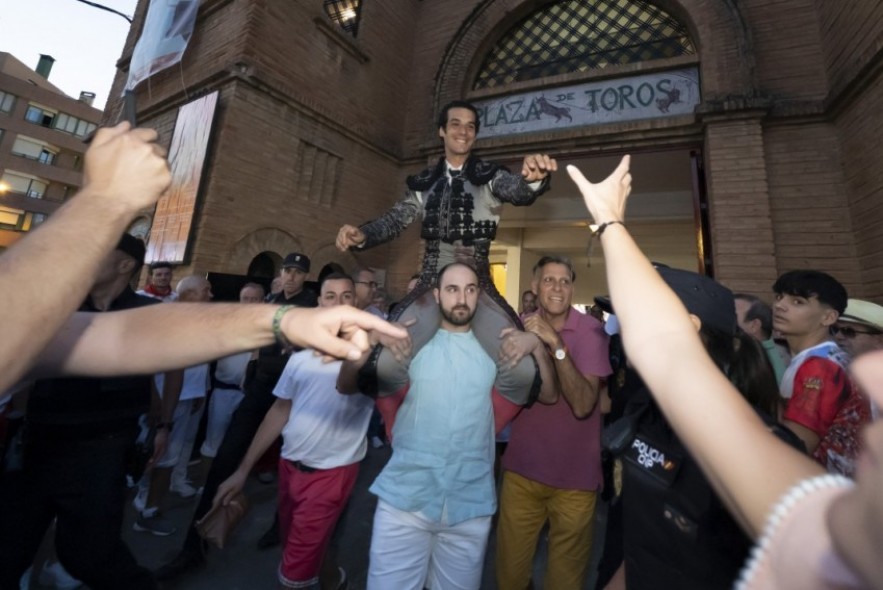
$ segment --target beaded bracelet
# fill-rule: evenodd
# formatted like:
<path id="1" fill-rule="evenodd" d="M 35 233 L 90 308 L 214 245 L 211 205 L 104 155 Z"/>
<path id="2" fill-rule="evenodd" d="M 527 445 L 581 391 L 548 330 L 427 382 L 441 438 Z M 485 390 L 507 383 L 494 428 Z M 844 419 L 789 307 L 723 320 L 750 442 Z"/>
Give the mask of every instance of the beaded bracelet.
<path id="1" fill-rule="evenodd" d="M 623 225 L 625 228 L 623 221 L 608 221 L 610 222 L 605 222 L 598 226 L 595 230 L 592 235 L 596 237 L 600 237 L 608 226 L 616 224 Z"/>
<path id="2" fill-rule="evenodd" d="M 852 481 L 840 475 L 828 474 L 802 480 L 791 488 L 775 505 L 768 516 L 766 524 L 762 535 L 752 550 L 750 556 L 734 586 L 735 590 L 746 590 L 751 587 L 751 583 L 766 557 L 772 539 L 784 520 L 795 506 L 802 500 L 813 493 L 825 488 L 848 488 L 854 485 Z"/>
<path id="3" fill-rule="evenodd" d="M 273 317 L 272 324 L 272 330 L 278 344 L 284 348 L 292 347 L 291 343 L 287 338 L 281 329 L 281 322 L 282 318 L 287 312 L 296 307 L 295 305 L 283 305 L 278 308 Z"/>

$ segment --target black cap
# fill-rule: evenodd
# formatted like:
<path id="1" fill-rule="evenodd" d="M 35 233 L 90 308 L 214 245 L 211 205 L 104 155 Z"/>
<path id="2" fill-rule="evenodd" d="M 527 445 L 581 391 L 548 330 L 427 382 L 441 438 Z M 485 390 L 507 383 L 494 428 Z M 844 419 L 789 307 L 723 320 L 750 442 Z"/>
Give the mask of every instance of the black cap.
<path id="1" fill-rule="evenodd" d="M 730 334 L 735 334 L 737 325 L 734 295 L 730 290 L 708 277 L 689 271 L 671 268 L 663 265 L 655 265 L 662 278 L 678 297 L 690 313 L 698 317 L 703 325 Z M 615 313 L 608 296 L 595 296 L 594 301 L 603 310 L 608 313 Z"/>
<path id="2" fill-rule="evenodd" d="M 614 313 L 611 302 L 609 296 L 595 296 L 594 299 L 595 304 L 606 313 L 610 314 Z"/>
<path id="3" fill-rule="evenodd" d="M 737 325 L 734 296 L 732 291 L 710 278 L 697 273 L 684 270 L 664 267 L 657 269 L 663 279 L 679 298 L 690 313 L 698 317 L 704 326 L 718 330 L 726 334 L 735 334 Z"/>
<path id="4" fill-rule="evenodd" d="M 133 236 L 127 233 L 124 233 L 115 249 L 121 251 L 130 256 L 140 265 L 144 263 L 146 248 L 144 242 L 140 239 Z"/>
<path id="5" fill-rule="evenodd" d="M 309 273 L 310 269 L 310 260 L 306 255 L 294 252 L 288 254 L 285 258 L 282 267 L 285 268 L 293 267 L 301 270 L 306 273 Z"/>

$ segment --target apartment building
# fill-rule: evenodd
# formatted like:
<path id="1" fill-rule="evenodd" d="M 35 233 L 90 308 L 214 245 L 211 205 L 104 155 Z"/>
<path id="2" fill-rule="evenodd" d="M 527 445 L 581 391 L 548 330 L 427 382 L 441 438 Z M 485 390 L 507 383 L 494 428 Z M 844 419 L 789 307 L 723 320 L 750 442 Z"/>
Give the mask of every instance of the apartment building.
<path id="1" fill-rule="evenodd" d="M 9 53 L 0 52 L 0 250 L 8 246 L 42 221 L 78 190 L 82 177 L 83 156 L 86 146 L 83 141 L 98 125 L 103 112 L 90 105 L 95 94 L 83 91 L 78 99 L 70 97 L 48 80 L 55 59 L 42 55 L 36 69 L 32 69 Z"/>

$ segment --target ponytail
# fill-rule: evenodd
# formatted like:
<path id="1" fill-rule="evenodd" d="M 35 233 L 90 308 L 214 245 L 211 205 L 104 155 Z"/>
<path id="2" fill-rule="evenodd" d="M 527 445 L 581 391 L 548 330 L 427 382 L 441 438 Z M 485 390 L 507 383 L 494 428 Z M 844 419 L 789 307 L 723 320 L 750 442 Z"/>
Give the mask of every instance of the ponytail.
<path id="1" fill-rule="evenodd" d="M 703 326 L 699 331 L 708 352 L 714 362 L 728 378 L 734 386 L 752 406 L 774 419 L 778 419 L 780 404 L 780 396 L 774 371 L 760 343 L 739 329 L 734 337 Z"/>

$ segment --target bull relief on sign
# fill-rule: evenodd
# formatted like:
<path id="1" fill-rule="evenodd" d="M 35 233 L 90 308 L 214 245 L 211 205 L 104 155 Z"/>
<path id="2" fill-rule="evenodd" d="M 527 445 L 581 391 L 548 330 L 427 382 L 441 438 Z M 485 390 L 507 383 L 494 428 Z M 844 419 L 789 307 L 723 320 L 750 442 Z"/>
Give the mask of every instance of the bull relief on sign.
<path id="1" fill-rule="evenodd" d="M 536 91 L 475 102 L 479 110 L 482 137 L 497 136 L 654 118 L 691 114 L 700 101 L 698 67 L 672 71 Z"/>

